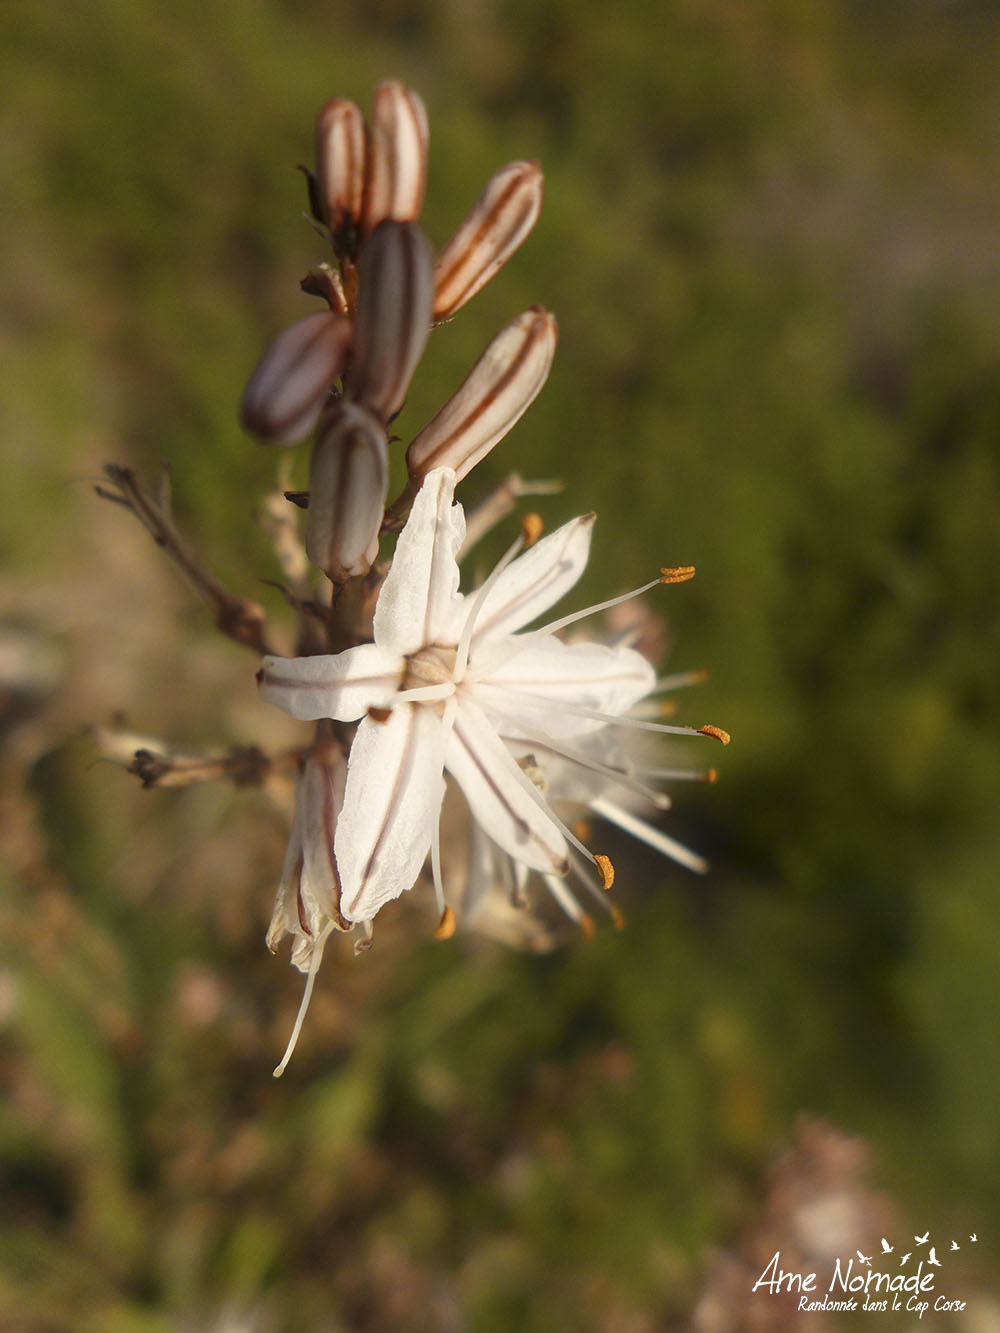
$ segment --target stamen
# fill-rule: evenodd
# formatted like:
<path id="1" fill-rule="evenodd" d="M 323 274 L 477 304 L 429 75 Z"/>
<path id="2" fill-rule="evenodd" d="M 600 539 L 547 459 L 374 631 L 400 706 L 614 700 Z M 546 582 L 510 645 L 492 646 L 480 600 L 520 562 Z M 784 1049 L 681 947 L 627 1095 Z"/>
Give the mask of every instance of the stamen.
<path id="1" fill-rule="evenodd" d="M 728 734 L 717 728 L 710 729 L 657 723 L 628 715 L 611 715 L 565 702 L 564 700 L 514 689 L 506 686 L 496 686 L 488 680 L 477 682 L 477 690 L 495 690 L 509 697 L 515 696 L 548 711 L 555 709 L 568 715 L 596 721 L 606 725 L 621 726 L 664 733 L 693 736 L 698 735 L 710 735 L 717 740 L 726 737 L 724 744 L 728 744 Z M 517 719 L 517 728 L 527 734 L 521 720 Z M 491 702 L 489 706 L 491 712 L 498 713 Z"/>
<path id="2" fill-rule="evenodd" d="M 634 791 L 649 801 L 658 809 L 667 810 L 672 804 L 669 796 L 640 781 L 627 771 L 602 763 L 576 748 L 555 740 L 544 730 L 537 731 L 525 725 L 522 718 L 515 717 L 489 704 L 490 711 L 516 732 L 552 753 L 588 771 L 597 773 L 615 784 Z M 609 718 L 604 719 L 602 720 L 615 721 L 620 719 Z"/>
<path id="3" fill-rule="evenodd" d="M 394 697 L 393 704 L 413 702 L 426 702 L 443 700 L 453 696 L 455 689 L 454 681 L 449 680 L 437 684 L 422 686 L 418 686 L 399 691 Z M 369 714 L 373 711 L 369 708 Z"/>
<path id="4" fill-rule="evenodd" d="M 452 678 L 456 685 L 463 680 L 467 668 L 472 636 L 475 622 L 489 593 L 501 574 L 522 550 L 527 542 L 523 533 L 511 545 L 474 595 L 471 608 L 466 618 L 456 650 L 456 659 Z"/>
<path id="5" fill-rule="evenodd" d="M 705 874 L 709 867 L 705 860 L 643 820 L 603 798 L 598 798 L 590 803 L 593 811 L 658 851 L 699 874 Z"/>
<path id="6" fill-rule="evenodd" d="M 437 903 L 441 919 L 435 937 L 441 939 L 450 938 L 455 932 L 455 921 L 454 914 L 445 902 L 441 864 L 440 839 L 440 819 L 443 806 L 445 781 L 443 776 L 444 756 L 448 741 L 450 737 L 457 709 L 457 702 L 453 691 L 444 708 L 440 732 L 441 778 L 441 797 L 438 803 L 437 816 L 432 823 L 431 848 L 432 875 Z M 449 912 L 451 912 L 451 928 L 447 934 L 440 934 L 447 926 Z"/>
<path id="7" fill-rule="evenodd" d="M 644 768 L 639 770 L 646 776 L 656 780 L 667 781 L 690 781 L 713 784 L 718 780 L 718 772 L 713 768 L 704 771 L 689 769 L 655 768 Z"/>
<path id="8" fill-rule="evenodd" d="M 441 941 L 451 939 L 456 932 L 457 922 L 454 910 L 449 906 L 445 906 L 440 922 L 434 933 L 434 939 Z"/>
<path id="9" fill-rule="evenodd" d="M 608 894 L 604 879 L 603 871 L 600 885 L 594 883 L 587 866 L 575 853 L 571 853 L 571 863 L 573 872 L 581 885 L 602 910 L 610 916 L 617 925 L 620 914 Z"/>
<path id="10" fill-rule="evenodd" d="M 657 578 L 634 590 L 563 617 L 526 634 L 519 635 L 519 641 L 524 644 L 534 636 L 542 637 L 550 635 L 571 624 L 603 611 L 611 609 L 647 592 L 660 585 L 661 579 Z"/>
<path id="11" fill-rule="evenodd" d="M 544 524 L 542 518 L 536 512 L 529 512 L 522 517 L 522 535 L 525 549 L 533 546 L 540 538 L 544 530 Z"/>
<path id="12" fill-rule="evenodd" d="M 700 733 L 709 737 L 717 740 L 724 746 L 728 746 L 731 741 L 731 737 L 729 733 L 722 729 L 712 725 L 705 725 L 697 729 Z"/>
<path id="13" fill-rule="evenodd" d="M 614 884 L 615 878 L 615 872 L 614 867 L 609 857 L 603 854 L 595 854 L 594 859 L 601 874 L 602 878 L 602 886 L 605 891 L 610 891 Z"/>
<path id="14" fill-rule="evenodd" d="M 362 937 L 355 941 L 354 948 L 354 952 L 356 956 L 372 947 L 373 941 L 373 921 L 370 920 L 358 923 L 363 932 Z"/>
<path id="15" fill-rule="evenodd" d="M 280 1078 L 284 1072 L 295 1049 L 310 1002 L 316 977 L 322 958 L 326 939 L 332 928 L 332 922 L 315 941 L 303 995 L 289 1041 L 282 1059 L 273 1071 L 273 1078 Z"/>
<path id="16" fill-rule="evenodd" d="M 662 568 L 659 582 L 663 584 L 675 584 L 690 581 L 695 575 L 696 571 L 694 566 L 682 566 L 678 567 Z"/>
<path id="17" fill-rule="evenodd" d="M 657 692 L 664 692 L 699 684 L 704 683 L 708 678 L 709 673 L 704 667 L 688 671 L 676 673 L 672 675 L 659 678 L 653 689 Z"/>

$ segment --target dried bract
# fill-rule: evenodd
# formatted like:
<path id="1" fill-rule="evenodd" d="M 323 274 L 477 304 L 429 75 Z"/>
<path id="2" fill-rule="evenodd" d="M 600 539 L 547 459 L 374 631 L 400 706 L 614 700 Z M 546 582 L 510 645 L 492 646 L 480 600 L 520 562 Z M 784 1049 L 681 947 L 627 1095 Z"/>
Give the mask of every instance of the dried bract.
<path id="1" fill-rule="evenodd" d="M 362 253 L 352 364 L 344 387 L 347 398 L 363 403 L 387 422 L 400 408 L 429 334 L 432 293 L 432 253 L 428 240 L 414 223 L 382 222 L 370 238 Z"/>
<path id="2" fill-rule="evenodd" d="M 537 305 L 514 320 L 491 342 L 457 392 L 413 440 L 407 452 L 407 465 L 411 478 L 422 479 L 432 468 L 451 467 L 460 481 L 518 421 L 544 385 L 554 357 L 558 335 L 556 319 Z"/>
<path id="3" fill-rule="evenodd" d="M 334 380 L 343 371 L 350 353 L 352 338 L 352 323 L 343 316 L 327 311 L 308 316 L 278 335 L 263 354 L 248 382 L 241 405 L 240 418 L 245 429 L 269 442 L 286 445 L 296 444 L 306 437 L 315 425 Z"/>
<path id="4" fill-rule="evenodd" d="M 382 82 L 376 89 L 368 141 L 368 154 L 363 211 L 364 232 L 372 232 L 383 220 L 414 221 L 420 216 L 426 185 L 427 148 L 429 133 L 427 117 L 423 102 L 416 93 L 397 82 Z"/>
<path id="5" fill-rule="evenodd" d="M 433 312 L 436 321 L 453 314 L 487 283 L 527 237 L 539 216 L 543 198 L 543 176 L 538 164 L 532 161 L 518 161 L 505 166 L 493 176 L 463 223 L 438 256 L 434 269 L 435 293 Z"/>
<path id="6" fill-rule="evenodd" d="M 311 462 L 310 495 L 306 526 L 306 550 L 311 561 L 319 567 L 337 584 L 368 572 L 377 555 L 388 481 L 387 439 L 383 427 L 369 411 L 353 403 L 338 403 L 320 432 Z"/>

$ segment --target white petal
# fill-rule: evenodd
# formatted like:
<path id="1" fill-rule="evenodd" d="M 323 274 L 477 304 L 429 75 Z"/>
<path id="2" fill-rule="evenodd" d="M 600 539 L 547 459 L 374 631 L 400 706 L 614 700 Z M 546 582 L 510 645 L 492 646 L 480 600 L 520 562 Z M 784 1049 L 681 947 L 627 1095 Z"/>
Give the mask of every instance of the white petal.
<path id="1" fill-rule="evenodd" d="M 458 592 L 459 576 L 457 554 L 465 535 L 464 511 L 452 502 L 456 475 L 451 469 L 436 469 L 427 476 L 413 504 L 412 510 L 398 541 L 390 572 L 380 593 L 374 617 L 374 638 L 380 646 L 404 656 L 435 643 L 455 645 L 461 624 L 462 598 Z"/>
<path id="2" fill-rule="evenodd" d="M 491 700 L 504 717 L 524 717 L 525 724 L 557 738 L 581 735 L 604 725 L 598 720 L 582 718 L 560 708 L 596 711 L 610 718 L 620 716 L 655 688 L 656 676 L 652 665 L 635 650 L 589 642 L 567 644 L 553 637 L 529 637 L 523 650 L 512 657 L 504 657 L 500 665 L 470 686 L 481 706 L 489 710 Z"/>
<path id="3" fill-rule="evenodd" d="M 511 563 L 488 594 L 477 618 L 472 640 L 472 658 L 474 661 L 477 642 L 516 631 L 541 615 L 575 585 L 585 568 L 589 554 L 594 514 L 587 514 L 572 520 L 541 540 Z"/>
<path id="4" fill-rule="evenodd" d="M 395 709 L 384 723 L 366 717 L 360 724 L 351 749 L 345 797 L 336 832 L 335 848 L 342 886 L 341 910 L 348 921 L 370 921 L 382 906 L 413 886 L 430 846 L 433 825 L 438 817 L 443 793 L 441 716 L 435 709 L 405 703 Z"/>
<path id="5" fill-rule="evenodd" d="M 391 704 L 400 682 L 403 666 L 399 656 L 371 644 L 364 644 L 336 655 L 321 655 L 287 659 L 266 656 L 257 677 L 262 698 L 280 707 L 302 721 L 328 718 L 344 721 L 353 721 L 363 716 L 369 707 L 386 707 Z"/>
<path id="6" fill-rule="evenodd" d="M 529 789 L 530 783 L 503 744 L 485 714 L 468 698 L 462 697 L 445 751 L 445 766 L 461 786 L 474 817 L 493 840 L 511 856 L 532 868 L 562 874 L 569 868 L 565 840 L 555 819 Z"/>

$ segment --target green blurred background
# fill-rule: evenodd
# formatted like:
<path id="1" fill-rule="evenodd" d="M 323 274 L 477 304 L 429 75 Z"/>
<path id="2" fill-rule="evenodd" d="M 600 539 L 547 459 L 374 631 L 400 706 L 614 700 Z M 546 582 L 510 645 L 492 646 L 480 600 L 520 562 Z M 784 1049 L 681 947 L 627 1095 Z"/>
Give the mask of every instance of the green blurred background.
<path id="1" fill-rule="evenodd" d="M 6 0 L 0 20 L 4 502 L 3 644 L 0 1329 L 148 1333 L 164 1330 L 652 1330 L 697 1327 L 715 1255 L 749 1253 L 767 1205 L 768 1165 L 812 1115 L 861 1140 L 896 1227 L 981 1236 L 954 1259 L 947 1286 L 979 1301 L 968 1321 L 927 1326 L 994 1329 L 1000 1166 L 997 657 L 1000 382 L 1000 10 L 985 0 L 659 0 L 394 0 L 381 4 L 286 0 L 98 0 L 61 6 Z M 686 749 L 680 761 L 718 764 L 718 786 L 680 789 L 667 829 L 713 859 L 705 881 L 612 841 L 628 926 L 542 957 L 434 941 L 427 897 L 382 914 L 373 952 L 330 949 L 300 1049 L 283 1082 L 270 1079 L 299 999 L 301 978 L 262 946 L 288 822 L 261 792 L 214 786 L 147 792 L 96 756 L 81 727 L 113 719 L 183 747 L 292 742 L 302 734 L 256 701 L 250 655 L 221 640 L 143 532 L 90 489 L 105 460 L 173 470 L 177 517 L 232 587 L 282 610 L 260 579 L 277 571 L 253 510 L 275 480 L 275 455 L 241 435 L 234 413 L 246 375 L 269 336 L 313 307 L 296 283 L 324 251 L 302 215 L 314 113 L 334 93 L 369 103 L 374 82 L 391 75 L 419 89 L 432 116 L 427 232 L 442 244 L 494 168 L 518 156 L 542 161 L 547 201 L 537 232 L 491 287 L 433 340 L 398 427 L 405 439 L 434 411 L 500 324 L 536 301 L 558 313 L 562 344 L 548 388 L 513 434 L 465 485 L 473 501 L 511 469 L 568 483 L 542 510 L 550 525 L 593 507 L 601 516 L 584 593 L 595 599 L 646 579 L 660 564 L 696 563 L 699 578 L 656 601 L 672 622 L 672 667 L 711 669 L 683 713 L 732 730 L 730 750 Z"/>

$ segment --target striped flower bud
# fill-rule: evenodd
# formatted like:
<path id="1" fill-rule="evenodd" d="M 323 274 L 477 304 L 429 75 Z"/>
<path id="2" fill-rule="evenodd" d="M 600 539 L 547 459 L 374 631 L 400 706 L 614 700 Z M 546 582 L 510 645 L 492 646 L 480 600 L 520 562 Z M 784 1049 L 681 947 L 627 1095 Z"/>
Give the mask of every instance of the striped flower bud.
<path id="1" fill-rule="evenodd" d="M 347 362 L 352 342 L 352 325 L 346 317 L 326 311 L 308 316 L 283 332 L 266 348 L 246 387 L 239 416 L 245 429 L 269 442 L 286 445 L 296 444 L 306 437 L 315 425 L 330 389 Z"/>
<path id="2" fill-rule="evenodd" d="M 505 166 L 492 177 L 461 226 L 439 255 L 434 268 L 435 292 L 433 316 L 437 321 L 452 315 L 489 281 L 526 238 L 538 219 L 543 199 L 543 178 L 538 163 L 531 161 L 518 161 Z"/>
<path id="3" fill-rule="evenodd" d="M 537 305 L 518 317 L 491 342 L 457 392 L 411 442 L 406 457 L 410 478 L 419 481 L 435 467 L 452 468 L 460 481 L 518 421 L 546 382 L 555 352 L 558 334 L 555 317 Z"/>
<path id="4" fill-rule="evenodd" d="M 365 196 L 363 209 L 365 233 L 372 232 L 382 220 L 414 221 L 420 216 L 426 184 L 427 147 L 429 132 L 425 106 L 418 95 L 397 82 L 383 82 L 376 87 L 369 138 Z"/>
<path id="5" fill-rule="evenodd" d="M 335 236 L 356 231 L 361 219 L 366 171 L 367 138 L 363 112 L 354 102 L 336 97 L 323 107 L 317 120 L 316 143 L 317 165 L 316 180 L 317 196 L 322 218 Z"/>
<path id="6" fill-rule="evenodd" d="M 311 463 L 309 501 L 306 526 L 306 550 L 311 561 L 324 570 L 333 582 L 340 583 L 367 572 L 376 558 L 388 484 L 387 438 L 383 427 L 366 408 L 347 402 L 337 404 L 319 433 Z"/>
<path id="7" fill-rule="evenodd" d="M 366 404 L 386 422 L 399 410 L 429 334 L 432 293 L 432 252 L 428 240 L 415 224 L 386 221 L 377 228 L 365 246 L 361 256 L 352 363 L 344 388 L 348 399 Z"/>

